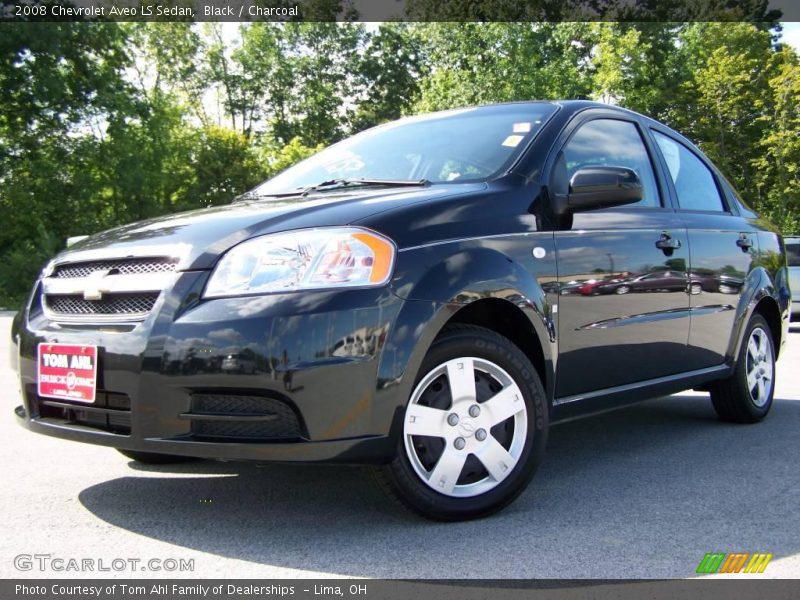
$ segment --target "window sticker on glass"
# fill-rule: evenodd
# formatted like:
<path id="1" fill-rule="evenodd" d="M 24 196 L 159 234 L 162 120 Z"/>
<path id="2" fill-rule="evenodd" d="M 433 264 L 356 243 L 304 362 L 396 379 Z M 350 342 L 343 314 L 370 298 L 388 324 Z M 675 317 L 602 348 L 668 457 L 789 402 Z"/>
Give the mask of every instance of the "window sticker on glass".
<path id="1" fill-rule="evenodd" d="M 527 133 L 531 131 L 531 122 L 520 122 L 513 124 L 513 133 Z"/>
<path id="2" fill-rule="evenodd" d="M 502 145 L 509 147 L 516 147 L 524 137 L 521 135 L 510 135 L 503 141 Z"/>

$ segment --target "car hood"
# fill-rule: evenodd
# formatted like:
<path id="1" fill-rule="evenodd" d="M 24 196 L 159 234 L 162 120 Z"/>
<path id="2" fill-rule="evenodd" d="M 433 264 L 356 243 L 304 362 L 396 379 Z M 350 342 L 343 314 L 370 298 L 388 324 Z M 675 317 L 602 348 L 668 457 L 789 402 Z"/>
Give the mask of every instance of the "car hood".
<path id="1" fill-rule="evenodd" d="M 343 191 L 331 191 L 306 197 L 279 198 L 238 202 L 231 204 L 158 217 L 119 227 L 89 236 L 64 251 L 55 258 L 57 263 L 82 261 L 133 256 L 171 256 L 179 258 L 178 270 L 205 269 L 212 268 L 218 257 L 232 246 L 257 235 L 304 228 L 347 225 L 375 214 L 416 203 L 474 192 L 484 188 L 486 184 L 468 184 L 464 183 L 414 188 L 369 189 Z"/>

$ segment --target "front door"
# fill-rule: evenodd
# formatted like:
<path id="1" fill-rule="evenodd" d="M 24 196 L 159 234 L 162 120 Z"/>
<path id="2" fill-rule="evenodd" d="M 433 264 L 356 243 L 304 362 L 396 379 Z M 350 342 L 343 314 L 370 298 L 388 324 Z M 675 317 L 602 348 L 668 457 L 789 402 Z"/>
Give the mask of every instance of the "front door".
<path id="1" fill-rule="evenodd" d="M 555 234 L 560 295 L 558 313 L 559 351 L 556 402 L 585 393 L 655 378 L 687 370 L 686 351 L 689 328 L 688 266 L 689 248 L 685 225 L 668 203 L 663 182 L 654 168 L 650 152 L 636 120 L 609 118 L 588 118 L 571 133 L 556 162 L 550 184 L 554 193 L 564 193 L 559 188 L 578 168 L 601 165 L 627 167 L 636 171 L 645 189 L 644 199 L 637 204 L 610 209 L 575 213 L 570 222 L 561 224 Z"/>

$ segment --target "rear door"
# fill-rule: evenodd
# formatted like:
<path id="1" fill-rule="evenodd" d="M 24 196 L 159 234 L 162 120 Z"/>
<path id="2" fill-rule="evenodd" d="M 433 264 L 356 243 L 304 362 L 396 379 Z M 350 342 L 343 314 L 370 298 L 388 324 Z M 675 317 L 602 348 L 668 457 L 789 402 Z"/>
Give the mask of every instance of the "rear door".
<path id="1" fill-rule="evenodd" d="M 559 297 L 559 356 L 556 397 L 563 401 L 573 396 L 680 372 L 686 369 L 685 352 L 689 330 L 687 285 L 688 281 L 688 241 L 685 227 L 670 205 L 662 176 L 654 166 L 652 151 L 636 117 L 615 111 L 591 111 L 578 119 L 564 135 L 550 174 L 550 188 L 555 194 L 567 193 L 563 188 L 577 169 L 588 166 L 617 166 L 632 168 L 643 182 L 646 194 L 642 201 L 634 205 L 576 213 L 568 220 L 559 224 L 555 233 L 559 286 L 565 290 Z M 650 282 L 641 286 L 643 277 Z"/>
<path id="2" fill-rule="evenodd" d="M 738 215 L 734 207 L 728 205 L 720 180 L 702 155 L 666 130 L 652 130 L 653 136 L 670 176 L 670 184 L 677 201 L 678 211 L 687 226 L 691 258 L 689 271 L 690 285 L 691 326 L 688 352 L 695 369 L 723 364 L 733 333 L 737 307 L 741 299 L 745 280 L 752 267 L 758 251 L 758 233 L 748 220 Z"/>

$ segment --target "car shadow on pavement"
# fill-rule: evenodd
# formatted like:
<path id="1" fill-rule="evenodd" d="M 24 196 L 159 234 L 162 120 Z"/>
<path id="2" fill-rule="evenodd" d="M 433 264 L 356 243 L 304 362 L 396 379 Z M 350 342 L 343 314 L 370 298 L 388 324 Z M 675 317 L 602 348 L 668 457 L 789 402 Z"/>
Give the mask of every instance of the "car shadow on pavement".
<path id="1" fill-rule="evenodd" d="M 800 543 L 794 523 L 800 521 L 797 449 L 800 445 L 800 400 L 776 400 L 771 416 L 761 424 L 742 426 L 718 422 L 707 398 L 676 396 L 647 402 L 612 413 L 552 427 L 545 460 L 530 487 L 505 511 L 489 519 L 448 525 L 418 519 L 389 503 L 362 468 L 240 464 L 203 461 L 166 467 L 135 466 L 136 473 L 89 487 L 80 493 L 81 504 L 100 519 L 131 532 L 187 548 L 258 564 L 350 576 L 434 578 L 689 577 L 706 552 L 762 551 L 784 556 L 800 552 Z M 202 559 L 197 560 L 198 575 L 202 575 Z"/>

